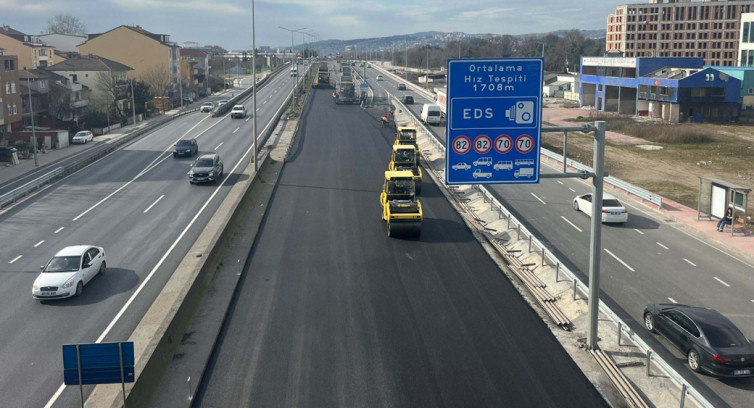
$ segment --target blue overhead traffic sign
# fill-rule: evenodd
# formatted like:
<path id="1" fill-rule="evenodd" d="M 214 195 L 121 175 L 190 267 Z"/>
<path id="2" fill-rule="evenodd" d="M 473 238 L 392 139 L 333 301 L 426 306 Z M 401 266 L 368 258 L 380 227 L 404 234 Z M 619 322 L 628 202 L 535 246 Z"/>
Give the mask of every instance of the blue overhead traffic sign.
<path id="1" fill-rule="evenodd" d="M 448 92 L 447 96 L 446 145 L 446 184 L 488 184 L 539 183 L 543 69 L 543 58 L 500 58 L 496 59 L 450 59 L 447 63 Z"/>
<path id="2" fill-rule="evenodd" d="M 368 89 L 369 87 L 368 83 L 366 82 L 362 82 L 360 86 L 360 88 Z"/>

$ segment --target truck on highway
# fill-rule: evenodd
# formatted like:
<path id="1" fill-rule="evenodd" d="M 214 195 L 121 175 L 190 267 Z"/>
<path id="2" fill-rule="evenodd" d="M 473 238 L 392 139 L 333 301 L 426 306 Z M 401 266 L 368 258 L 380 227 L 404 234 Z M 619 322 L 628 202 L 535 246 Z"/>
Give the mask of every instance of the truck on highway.
<path id="1" fill-rule="evenodd" d="M 312 87 L 315 88 L 330 88 L 333 86 L 330 82 L 329 68 L 326 62 L 322 62 L 318 68 L 317 78 Z"/>
<path id="2" fill-rule="evenodd" d="M 528 167 L 526 168 L 520 168 L 514 172 L 514 177 L 517 178 L 521 177 L 525 177 L 529 178 L 534 176 L 534 168 Z"/>
<path id="3" fill-rule="evenodd" d="M 389 164 L 389 170 L 394 171 L 410 171 L 413 175 L 415 186 L 416 195 L 421 195 L 421 185 L 423 177 L 422 171 L 418 161 L 418 157 L 415 148 L 410 145 L 399 145 L 393 145 L 393 150 L 391 160 Z"/>
<path id="4" fill-rule="evenodd" d="M 337 93 L 336 104 L 349 104 L 358 103 L 358 100 L 356 96 L 355 85 L 353 81 L 351 76 L 342 76 L 338 91 Z"/>
<path id="5" fill-rule="evenodd" d="M 442 87 L 444 88 L 439 88 L 435 90 L 436 94 L 435 100 L 440 108 L 443 117 L 446 117 L 447 101 L 447 87 Z"/>
<path id="6" fill-rule="evenodd" d="M 401 234 L 420 235 L 423 216 L 421 204 L 416 198 L 415 191 L 415 183 L 413 178 L 413 174 L 409 171 L 386 171 L 382 191 L 380 197 L 380 202 L 382 209 L 382 220 L 386 222 L 387 228 L 387 235 L 391 237 Z"/>

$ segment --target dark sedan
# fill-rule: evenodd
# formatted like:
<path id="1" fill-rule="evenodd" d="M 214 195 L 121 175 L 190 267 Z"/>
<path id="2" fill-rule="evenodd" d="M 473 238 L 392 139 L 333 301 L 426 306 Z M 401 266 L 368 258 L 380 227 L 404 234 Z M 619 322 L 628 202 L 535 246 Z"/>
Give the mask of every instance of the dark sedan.
<path id="1" fill-rule="evenodd" d="M 414 104 L 414 100 L 412 96 L 408 95 L 403 97 L 403 103 L 408 105 L 409 104 Z"/>
<path id="2" fill-rule="evenodd" d="M 643 317 L 645 326 L 651 332 L 661 334 L 686 355 L 689 366 L 693 371 L 704 372 L 723 377 L 733 377 L 752 376 L 754 372 L 754 346 L 732 322 L 720 313 L 712 309 L 675 304 L 649 304 L 645 309 Z"/>
<path id="3" fill-rule="evenodd" d="M 196 139 L 181 139 L 174 145 L 173 154 L 174 157 L 183 156 L 188 156 L 190 157 L 198 153 L 198 144 Z"/>

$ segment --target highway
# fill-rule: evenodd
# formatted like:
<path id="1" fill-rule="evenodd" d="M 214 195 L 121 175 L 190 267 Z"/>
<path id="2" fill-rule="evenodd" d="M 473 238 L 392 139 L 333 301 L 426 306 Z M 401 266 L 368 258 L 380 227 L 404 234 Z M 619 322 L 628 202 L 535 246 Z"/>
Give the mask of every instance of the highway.
<path id="1" fill-rule="evenodd" d="M 213 118 L 206 113 L 194 112 L 176 119 L 55 184 L 0 216 L 0 275 L 4 278 L 0 290 L 0 380 L 1 405 L 11 407 L 72 407 L 80 403 L 76 387 L 63 388 L 62 345 L 100 341 L 121 341 L 127 339 L 236 179 L 235 171 L 250 162 L 248 152 L 252 144 L 252 120 L 233 120 L 228 116 Z M 104 247 L 107 254 L 108 269 L 104 276 L 97 277 L 85 286 L 82 297 L 65 300 L 40 302 L 31 299 L 31 286 L 42 265 L 61 248 L 76 244 L 91 244 Z M 172 158 L 172 146 L 178 139 L 197 137 L 200 153 L 217 152 L 224 161 L 226 177 L 217 185 L 189 185 L 186 174 L 195 158 Z M 292 79 L 285 68 L 280 75 L 274 76 L 258 93 L 258 126 L 260 135 L 291 91 Z M 251 100 L 244 103 L 251 113 Z"/>
<path id="2" fill-rule="evenodd" d="M 381 127 L 377 119 L 382 112 L 366 112 L 356 105 L 334 105 L 328 89 L 314 91 L 312 104 L 306 109 L 291 159 L 285 166 L 234 297 L 226 322 L 193 406 L 212 407 L 249 406 L 340 407 L 498 407 L 505 406 L 558 407 L 595 407 L 607 405 L 544 324 L 479 245 L 454 209 L 431 181 L 425 178 L 421 199 L 425 217 L 421 239 L 388 239 L 384 222 L 380 220 L 379 193 L 395 133 Z"/>
<path id="3" fill-rule="evenodd" d="M 754 337 L 754 267 L 722 249 L 692 235 L 657 213 L 633 204 L 631 200 L 620 200 L 629 209 L 629 221 L 624 225 L 603 225 L 602 232 L 601 297 L 650 344 L 696 387 L 717 406 L 752 406 L 754 383 L 751 378 L 722 379 L 695 374 L 688 369 L 684 356 L 662 338 L 659 342 L 643 328 L 642 313 L 647 303 L 679 303 L 713 308 L 727 316 L 750 338 Z M 540 185 L 493 185 L 491 191 L 572 270 L 581 272 L 581 281 L 588 282 L 589 242 L 590 220 L 588 216 L 573 209 L 572 201 L 575 196 L 591 192 L 591 182 L 572 179 L 542 179 Z M 375 96 L 384 96 L 385 90 L 393 95 L 412 95 L 417 103 L 408 107 L 418 117 L 423 103 L 434 103 L 409 87 L 407 91 L 398 91 L 396 79 L 386 74 L 384 81 L 375 81 L 376 69 L 368 73 L 370 85 L 375 88 Z M 441 140 L 445 141 L 445 127 L 429 127 Z M 562 170 L 543 165 L 543 172 L 557 172 Z"/>

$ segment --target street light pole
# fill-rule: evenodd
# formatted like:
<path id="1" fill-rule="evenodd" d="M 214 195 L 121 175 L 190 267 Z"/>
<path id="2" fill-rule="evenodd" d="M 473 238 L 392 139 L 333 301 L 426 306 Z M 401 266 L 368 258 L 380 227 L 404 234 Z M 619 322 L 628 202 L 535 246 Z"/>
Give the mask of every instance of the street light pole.
<path id="1" fill-rule="evenodd" d="M 133 122 L 133 128 L 137 127 L 136 126 L 136 122 L 135 105 L 135 97 L 133 83 L 133 78 L 130 78 L 131 87 L 132 101 Z"/>
<path id="2" fill-rule="evenodd" d="M 405 56 L 406 55 L 404 63 L 405 68 L 404 71 L 404 78 L 407 82 L 408 64 L 408 47 L 407 47 L 405 52 L 406 52 Z"/>
<path id="3" fill-rule="evenodd" d="M 428 90 L 429 74 L 429 44 L 427 44 L 426 70 L 425 83 L 425 90 Z"/>
<path id="4" fill-rule="evenodd" d="M 598 350 L 598 324 L 600 276 L 601 242 L 601 226 L 603 191 L 604 168 L 605 138 L 606 122 L 597 120 L 594 140 L 593 167 L 594 168 L 592 200 L 590 251 L 589 278 L 588 319 L 588 325 L 587 348 L 591 350 Z"/>
<path id="5" fill-rule="evenodd" d="M 257 120 L 256 113 L 257 109 L 256 86 L 256 70 L 255 57 L 256 53 L 255 40 L 255 14 L 254 10 L 255 1 L 252 0 L 252 79 L 253 82 L 252 97 L 253 133 L 253 151 L 254 171 L 258 172 L 258 161 L 257 156 L 258 152 L 257 143 Z"/>
<path id="6" fill-rule="evenodd" d="M 296 61 L 294 49 L 294 33 L 303 31 L 307 29 L 307 27 L 294 30 L 280 26 L 278 27 L 282 29 L 291 32 L 291 53 L 293 54 L 291 64 L 292 70 L 296 65 Z M 295 111 L 296 103 L 297 105 L 296 89 L 298 81 L 298 71 L 296 67 L 294 79 L 292 86 L 293 92 L 293 108 Z"/>

